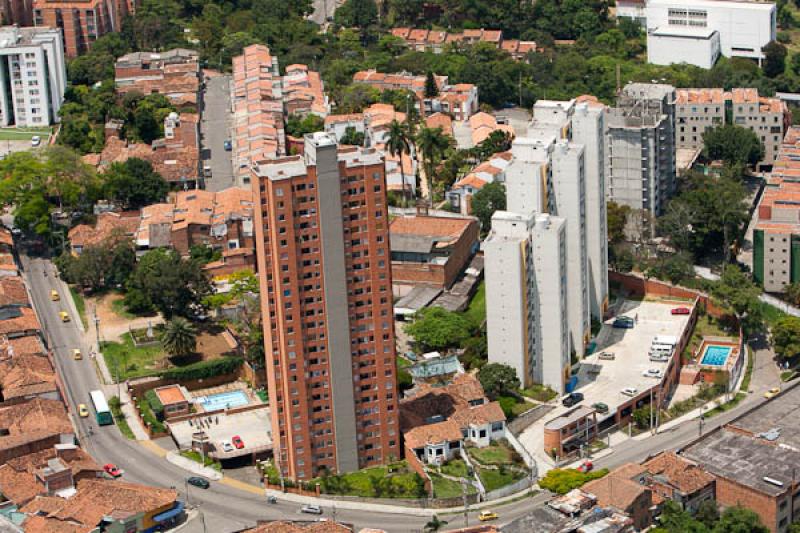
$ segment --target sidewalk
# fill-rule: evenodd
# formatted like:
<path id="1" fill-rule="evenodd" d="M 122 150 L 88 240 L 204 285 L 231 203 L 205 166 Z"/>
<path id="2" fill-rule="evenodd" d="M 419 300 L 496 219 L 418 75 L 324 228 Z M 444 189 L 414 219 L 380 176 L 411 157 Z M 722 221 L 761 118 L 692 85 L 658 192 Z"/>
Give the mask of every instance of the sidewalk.
<path id="1" fill-rule="evenodd" d="M 202 466 L 202 465 L 192 460 L 182 456 L 179 453 L 172 451 L 166 453 L 165 459 L 170 463 L 194 474 L 215 481 L 220 481 L 224 476 L 218 471 L 212 468 Z"/>
<path id="2" fill-rule="evenodd" d="M 149 435 L 145 432 L 135 411 L 135 407 L 124 385 L 121 389 L 120 399 L 121 403 L 121 409 L 126 418 L 128 425 L 132 431 L 137 441 L 145 441 L 150 440 Z M 110 387 L 114 389 L 112 395 L 116 395 L 116 391 L 117 387 L 114 385 L 106 385 L 104 387 L 104 391 L 108 396 Z"/>

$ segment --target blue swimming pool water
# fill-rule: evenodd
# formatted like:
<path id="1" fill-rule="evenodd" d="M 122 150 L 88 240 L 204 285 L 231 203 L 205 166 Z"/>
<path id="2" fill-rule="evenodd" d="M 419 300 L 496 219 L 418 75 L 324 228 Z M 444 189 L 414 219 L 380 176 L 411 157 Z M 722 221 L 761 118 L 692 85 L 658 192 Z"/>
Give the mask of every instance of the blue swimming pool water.
<path id="1" fill-rule="evenodd" d="M 237 390 L 209 395 L 196 398 L 197 402 L 203 407 L 205 411 L 212 411 L 245 406 L 250 403 L 245 391 Z"/>
<path id="2" fill-rule="evenodd" d="M 732 349 L 730 346 L 708 345 L 702 358 L 701 363 L 702 365 L 717 366 L 723 366 L 726 362 L 729 355 Z"/>

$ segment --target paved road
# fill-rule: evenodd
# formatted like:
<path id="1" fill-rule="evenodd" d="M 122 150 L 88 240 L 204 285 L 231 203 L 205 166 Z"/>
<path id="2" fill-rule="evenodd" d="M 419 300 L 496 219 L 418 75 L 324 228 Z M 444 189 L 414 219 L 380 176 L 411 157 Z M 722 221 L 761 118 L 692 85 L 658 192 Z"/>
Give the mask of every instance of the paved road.
<path id="1" fill-rule="evenodd" d="M 230 83 L 232 78 L 228 75 L 211 77 L 207 82 L 203 99 L 204 106 L 201 124 L 202 141 L 202 157 L 205 165 L 210 165 L 212 172 L 212 177 L 205 180 L 205 189 L 212 191 L 219 191 L 234 185 L 231 158 L 232 152 L 224 150 L 224 141 L 232 139 L 232 119 L 230 95 Z"/>

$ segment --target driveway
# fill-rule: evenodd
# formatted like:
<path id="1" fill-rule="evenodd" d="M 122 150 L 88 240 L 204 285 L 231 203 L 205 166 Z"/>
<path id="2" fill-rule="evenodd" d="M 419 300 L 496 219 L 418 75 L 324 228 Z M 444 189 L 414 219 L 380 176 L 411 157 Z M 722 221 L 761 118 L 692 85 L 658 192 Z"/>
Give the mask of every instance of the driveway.
<path id="1" fill-rule="evenodd" d="M 219 191 L 236 185 L 234 181 L 231 158 L 232 152 L 224 150 L 224 141 L 232 139 L 232 123 L 230 83 L 232 78 L 228 75 L 213 76 L 206 81 L 203 102 L 204 107 L 201 125 L 201 156 L 203 160 L 203 165 L 211 167 L 212 175 L 209 180 L 208 176 L 205 181 L 205 189 L 212 191 Z"/>

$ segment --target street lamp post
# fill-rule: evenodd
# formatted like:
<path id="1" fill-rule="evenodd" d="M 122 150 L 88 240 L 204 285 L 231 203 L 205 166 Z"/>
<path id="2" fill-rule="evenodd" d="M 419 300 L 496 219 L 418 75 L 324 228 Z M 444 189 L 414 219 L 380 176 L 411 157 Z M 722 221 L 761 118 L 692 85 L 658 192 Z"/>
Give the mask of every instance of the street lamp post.
<path id="1" fill-rule="evenodd" d="M 186 501 L 186 505 L 189 506 L 190 504 L 190 494 L 189 490 L 188 478 L 183 479 L 185 483 Z"/>

